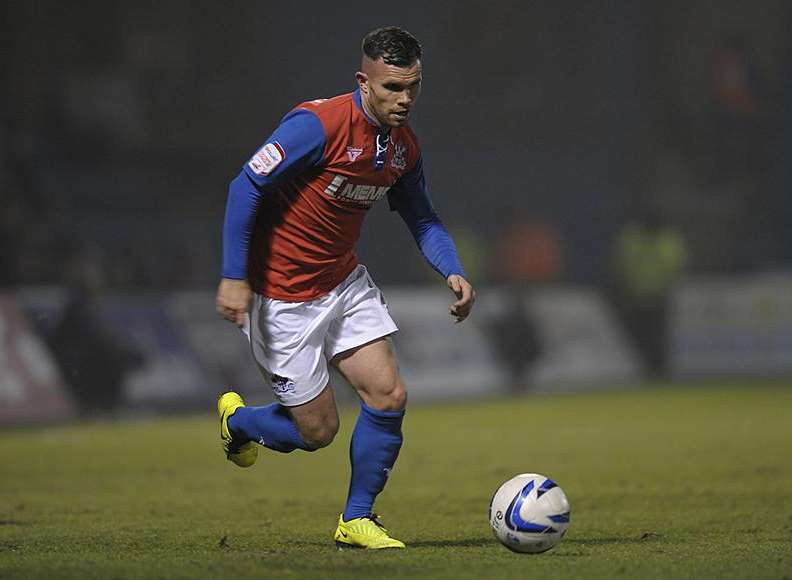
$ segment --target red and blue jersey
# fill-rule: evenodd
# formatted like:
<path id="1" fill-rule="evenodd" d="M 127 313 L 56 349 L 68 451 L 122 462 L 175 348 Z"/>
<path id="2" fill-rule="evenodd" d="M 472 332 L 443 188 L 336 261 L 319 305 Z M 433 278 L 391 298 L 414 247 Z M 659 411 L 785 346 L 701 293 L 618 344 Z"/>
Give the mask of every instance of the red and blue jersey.
<path id="1" fill-rule="evenodd" d="M 454 274 L 464 275 L 452 241 L 436 214 L 428 197 L 418 141 L 409 126 L 382 129 L 364 112 L 358 91 L 329 99 L 312 101 L 301 104 L 284 117 L 279 126 L 247 163 L 230 187 L 224 229 L 224 278 L 248 279 L 253 290 L 267 297 L 290 301 L 308 301 L 326 294 L 346 278 L 357 265 L 354 247 L 360 235 L 363 219 L 373 204 L 387 195 L 391 209 L 397 210 L 408 225 L 429 263 L 445 277 Z"/>

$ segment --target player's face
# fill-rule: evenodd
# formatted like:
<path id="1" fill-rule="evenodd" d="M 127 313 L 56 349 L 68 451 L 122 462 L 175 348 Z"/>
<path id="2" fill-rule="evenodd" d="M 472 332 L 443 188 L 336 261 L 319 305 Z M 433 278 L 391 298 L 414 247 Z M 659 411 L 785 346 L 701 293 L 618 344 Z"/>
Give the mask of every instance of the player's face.
<path id="1" fill-rule="evenodd" d="M 420 59 L 408 67 L 401 67 L 387 64 L 381 59 L 374 61 L 364 57 L 362 70 L 355 75 L 361 91 L 361 98 L 368 113 L 378 120 L 381 125 L 391 127 L 398 127 L 407 123 L 412 108 L 415 104 L 421 91 L 422 73 Z"/>

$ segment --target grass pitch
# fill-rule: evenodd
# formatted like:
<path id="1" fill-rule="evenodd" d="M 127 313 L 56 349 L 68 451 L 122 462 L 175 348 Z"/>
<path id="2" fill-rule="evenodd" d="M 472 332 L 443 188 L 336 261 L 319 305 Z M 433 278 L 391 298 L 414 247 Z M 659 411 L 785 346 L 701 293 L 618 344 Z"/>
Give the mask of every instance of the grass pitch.
<path id="1" fill-rule="evenodd" d="M 616 578 L 792 578 L 792 387 L 748 384 L 726 388 L 692 386 L 600 394 L 528 397 L 480 403 L 416 407 L 407 412 L 403 453 L 377 508 L 394 535 L 408 543 L 407 551 L 338 552 L 330 538 L 347 490 L 347 442 L 354 423 L 354 411 L 344 413 L 341 432 L 332 447 L 312 454 L 264 452 L 251 470 L 238 469 L 221 457 L 216 419 L 210 416 L 0 432 L 0 578 L 406 578 Z M 510 553 L 492 538 L 486 515 L 491 493 L 506 479 L 526 470 L 550 475 L 566 490 L 572 506 L 572 523 L 566 538 L 551 552 L 535 556 Z"/>

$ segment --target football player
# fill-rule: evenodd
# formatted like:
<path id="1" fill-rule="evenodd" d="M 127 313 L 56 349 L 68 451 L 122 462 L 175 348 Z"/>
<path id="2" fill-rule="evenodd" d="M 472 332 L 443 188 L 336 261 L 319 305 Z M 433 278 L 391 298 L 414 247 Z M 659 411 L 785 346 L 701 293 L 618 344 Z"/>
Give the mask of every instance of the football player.
<path id="1" fill-rule="evenodd" d="M 338 523 L 334 538 L 340 547 L 403 548 L 405 544 L 391 537 L 372 510 L 376 496 L 381 492 L 400 452 L 407 394 L 388 335 L 398 331 L 381 293 L 353 252 L 366 212 L 383 196 L 406 223 L 426 259 L 443 278 L 455 297 L 449 312 L 459 323 L 469 315 L 476 295 L 467 279 L 450 236 L 438 217 L 428 196 L 419 144 L 407 121 L 422 89 L 421 45 L 409 32 L 395 27 L 376 29 L 363 38 L 361 67 L 355 76 L 358 87 L 353 93 L 303 103 L 290 111 L 230 185 L 224 225 L 223 272 L 216 299 L 218 313 L 245 329 L 256 364 L 269 379 L 277 402 L 263 407 L 247 407 L 236 392 L 223 393 L 218 402 L 223 450 L 229 460 L 244 468 L 255 463 L 260 445 L 278 452 L 313 451 L 331 444 L 340 424 L 327 366 L 332 363 L 360 395 L 360 413 L 350 442 L 352 473 L 346 505 Z"/>

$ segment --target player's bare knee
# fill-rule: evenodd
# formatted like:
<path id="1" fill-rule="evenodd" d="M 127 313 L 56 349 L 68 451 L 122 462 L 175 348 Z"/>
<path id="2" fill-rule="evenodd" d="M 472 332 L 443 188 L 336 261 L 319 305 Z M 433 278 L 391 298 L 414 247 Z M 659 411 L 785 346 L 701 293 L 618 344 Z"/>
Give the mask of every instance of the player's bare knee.
<path id="1" fill-rule="evenodd" d="M 389 397 L 391 410 L 402 410 L 406 407 L 407 401 L 407 393 L 406 389 L 403 384 L 399 383 L 399 385 L 390 393 Z"/>
<path id="2" fill-rule="evenodd" d="M 311 451 L 317 450 L 329 446 L 334 439 L 338 431 L 339 425 L 336 417 L 335 421 L 329 420 L 327 422 L 306 427 L 301 428 L 300 431 L 302 438 Z"/>
<path id="3" fill-rule="evenodd" d="M 334 439 L 334 434 L 329 431 L 317 431 L 303 437 L 309 451 L 314 451 L 329 446 Z"/>
<path id="4" fill-rule="evenodd" d="M 374 408 L 381 411 L 399 411 L 405 409 L 407 402 L 407 392 L 403 383 L 399 380 L 389 388 L 382 390 L 378 396 L 374 398 L 373 403 Z"/>

